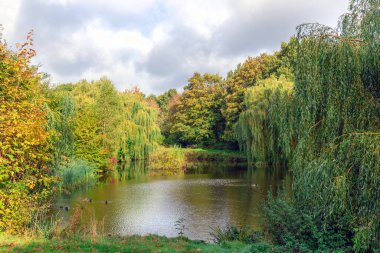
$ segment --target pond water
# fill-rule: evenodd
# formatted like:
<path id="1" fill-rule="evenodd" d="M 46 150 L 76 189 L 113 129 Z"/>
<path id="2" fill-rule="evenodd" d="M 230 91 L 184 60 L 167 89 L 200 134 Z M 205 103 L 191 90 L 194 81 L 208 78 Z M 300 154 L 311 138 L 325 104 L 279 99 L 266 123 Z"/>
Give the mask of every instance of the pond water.
<path id="1" fill-rule="evenodd" d="M 261 222 L 262 205 L 269 189 L 274 189 L 283 184 L 289 186 L 290 178 L 283 168 L 247 168 L 247 164 L 233 164 L 213 162 L 204 163 L 200 162 L 194 164 L 186 173 L 176 176 L 149 176 L 149 171 L 143 164 L 135 164 L 114 176 L 114 180 L 97 185 L 93 188 L 76 192 L 70 195 L 62 195 L 57 199 L 55 207 L 58 216 L 66 220 L 72 215 L 75 206 L 80 206 L 102 223 L 102 232 L 116 235 L 130 235 L 135 234 L 144 235 L 152 233 L 172 237 L 179 235 L 175 225 L 176 221 L 182 218 L 185 229 L 185 235 L 191 239 L 210 241 L 212 228 L 232 224 L 241 225 L 245 224 L 259 229 Z M 68 211 L 63 210 L 67 205 Z M 82 220 L 88 220 L 82 216 Z"/>

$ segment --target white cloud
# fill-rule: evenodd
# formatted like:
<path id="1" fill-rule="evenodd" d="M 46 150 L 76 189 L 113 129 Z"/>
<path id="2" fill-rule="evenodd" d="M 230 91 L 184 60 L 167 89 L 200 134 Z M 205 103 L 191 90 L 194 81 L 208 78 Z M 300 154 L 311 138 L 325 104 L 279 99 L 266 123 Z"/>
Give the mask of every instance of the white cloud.
<path id="1" fill-rule="evenodd" d="M 140 58 L 147 54 L 153 46 L 153 40 L 143 36 L 138 30 L 112 30 L 103 24 L 101 19 L 97 19 L 89 22 L 79 29 L 68 35 L 65 39 L 55 43 L 49 51 L 54 51 L 56 60 L 62 62 L 66 65 L 76 65 L 82 61 L 90 60 L 87 67 L 77 78 L 96 79 L 104 75 L 108 76 L 117 82 L 118 86 L 122 89 L 123 85 L 127 83 L 134 84 L 142 83 L 144 80 L 138 77 L 133 62 L 135 59 Z M 65 73 L 66 75 L 57 74 L 55 69 L 42 63 L 52 61 L 48 55 L 42 55 L 40 59 L 46 72 L 51 73 L 54 82 L 58 83 L 66 80 L 73 81 L 76 79 L 68 78 L 69 73 Z"/>
<path id="2" fill-rule="evenodd" d="M 14 31 L 15 26 L 18 16 L 18 11 L 20 7 L 21 1 L 19 0 L 3 0 L 1 1 L 0 14 L 0 24 L 4 26 L 4 30 L 3 32 L 4 38 L 8 38 Z"/>
<path id="3" fill-rule="evenodd" d="M 74 44 L 76 42 L 89 45 L 94 47 L 98 50 L 98 53 L 102 54 L 106 57 L 108 55 L 117 53 L 121 50 L 130 50 L 139 54 L 146 54 L 150 50 L 153 45 L 150 39 L 143 36 L 142 33 L 137 30 L 129 30 L 125 29 L 117 30 L 113 30 L 107 27 L 102 24 L 102 20 L 97 19 L 87 24 L 80 30 L 76 31 L 73 35 Z"/>
<path id="4" fill-rule="evenodd" d="M 151 39 L 154 44 L 162 42 L 168 39 L 170 35 L 169 34 L 170 30 L 169 25 L 161 24 L 157 24 L 154 28 L 152 32 Z"/>
<path id="5" fill-rule="evenodd" d="M 232 14 L 230 10 L 226 0 L 212 0 L 206 1 L 202 0 L 182 1 L 173 0 L 169 0 L 164 2 L 168 10 L 173 14 L 172 18 L 177 22 L 184 24 L 188 28 L 192 29 L 206 38 L 210 38 L 217 27 L 221 26 Z"/>
<path id="6" fill-rule="evenodd" d="M 5 30 L 4 37 L 12 44 L 25 37 L 25 33 L 33 28 L 35 32 L 35 42 L 37 53 L 35 63 L 42 63 L 42 70 L 50 74 L 55 83 L 77 81 L 82 78 L 95 79 L 106 74 L 121 91 L 131 85 L 139 84 L 145 93 L 158 93 L 172 87 L 180 87 L 186 84 L 187 80 L 195 71 L 225 74 L 248 56 L 252 56 L 264 50 L 272 51 L 278 48 L 282 40 L 287 40 L 295 31 L 295 26 L 303 22 L 319 22 L 334 26 L 339 15 L 345 11 L 349 0 L 312 0 L 308 1 L 294 0 L 197 0 L 187 1 L 165 0 L 2 0 L 0 4 L 0 24 L 4 25 Z"/>
<path id="7" fill-rule="evenodd" d="M 78 6 L 86 6 L 84 7 L 94 8 L 102 10 L 107 10 L 118 13 L 122 13 L 127 14 L 129 13 L 138 14 L 148 10 L 150 8 L 152 8 L 155 3 L 155 0 L 106 0 L 108 1 L 100 0 L 37 0 L 43 3 L 54 5 L 58 5 L 67 6 L 71 5 Z"/>

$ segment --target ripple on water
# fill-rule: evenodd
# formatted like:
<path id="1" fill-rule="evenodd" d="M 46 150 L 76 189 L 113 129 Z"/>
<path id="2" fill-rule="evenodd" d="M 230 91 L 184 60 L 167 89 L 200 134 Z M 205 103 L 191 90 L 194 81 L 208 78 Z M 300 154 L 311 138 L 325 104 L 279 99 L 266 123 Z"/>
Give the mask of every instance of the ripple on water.
<path id="1" fill-rule="evenodd" d="M 265 190 L 271 185 L 279 184 L 285 177 L 276 178 L 276 173 L 268 174 L 262 169 L 252 170 L 250 175 L 239 172 L 221 178 L 214 174 L 203 174 L 199 175 L 193 174 L 180 177 L 164 178 L 157 177 L 126 181 L 108 185 L 100 185 L 87 191 L 78 192 L 70 196 L 60 198 L 57 202 L 57 208 L 61 205 L 72 207 L 79 203 L 91 209 L 98 220 L 104 219 L 104 228 L 106 233 L 125 235 L 155 233 L 171 237 L 177 235 L 174 225 L 179 218 L 185 218 L 186 235 L 192 239 L 210 240 L 211 227 L 224 226 L 228 224 L 247 224 L 258 228 L 261 215 L 261 206 L 266 194 Z M 72 208 L 67 212 L 61 212 L 66 220 L 72 212 Z M 91 204 L 82 200 L 92 198 Z M 106 199 L 109 204 L 104 204 Z M 257 186 L 252 187 L 253 183 Z"/>

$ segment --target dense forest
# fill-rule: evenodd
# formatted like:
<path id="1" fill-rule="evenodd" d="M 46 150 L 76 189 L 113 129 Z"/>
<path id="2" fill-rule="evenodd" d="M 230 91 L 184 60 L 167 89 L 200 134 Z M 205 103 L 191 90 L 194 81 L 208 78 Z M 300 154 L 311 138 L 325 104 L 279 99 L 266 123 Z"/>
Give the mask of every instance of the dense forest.
<path id="1" fill-rule="evenodd" d="M 312 251 L 334 252 L 371 252 L 380 247 L 380 26 L 380 4 L 378 0 L 352 0 L 347 14 L 342 15 L 335 29 L 318 24 L 305 24 L 298 26 L 296 35 L 280 45 L 279 51 L 250 57 L 240 64 L 225 77 L 210 73 L 193 73 L 182 92 L 172 89 L 158 96 L 143 94 L 138 87 L 119 92 L 110 79 L 104 77 L 96 81 L 82 81 L 51 86 L 48 75 L 40 72 L 31 62 L 36 53 L 33 48 L 33 33 L 28 33 L 26 42 L 12 51 L 4 40 L 0 40 L 0 230 L 15 234 L 26 233 L 36 215 L 49 210 L 52 197 L 60 191 L 68 192 L 83 185 L 90 185 L 114 170 L 122 162 L 147 159 L 157 148 L 165 146 L 242 150 L 250 163 L 265 162 L 274 166 L 288 167 L 292 174 L 292 187 L 290 195 L 269 196 L 264 208 L 265 230 L 273 243 L 300 252 Z"/>

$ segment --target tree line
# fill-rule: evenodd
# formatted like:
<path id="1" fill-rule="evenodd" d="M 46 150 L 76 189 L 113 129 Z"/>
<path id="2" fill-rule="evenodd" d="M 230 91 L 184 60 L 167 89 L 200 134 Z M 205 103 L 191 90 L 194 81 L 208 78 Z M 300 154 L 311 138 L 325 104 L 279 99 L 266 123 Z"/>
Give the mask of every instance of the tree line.
<path id="1" fill-rule="evenodd" d="M 159 107 L 154 101 L 149 99 L 137 88 L 121 92 L 117 91 L 113 83 L 106 78 L 90 82 L 84 80 L 77 83 L 62 84 L 55 87 L 51 86 L 45 74 L 38 72 L 38 68 L 30 63 L 34 54 L 32 33 L 28 33 L 26 43 L 17 46 L 17 50 L 10 50 L 3 40 L 0 44 L 0 170 L 0 229 L 15 232 L 25 231 L 33 219 L 49 209 L 49 201 L 55 192 L 60 191 L 67 192 L 78 187 L 96 182 L 97 178 L 114 169 L 118 162 L 134 159 L 145 159 L 152 150 L 163 142 L 158 122 Z"/>
<path id="2" fill-rule="evenodd" d="M 229 72 L 226 78 L 224 78 L 218 74 L 204 73 L 196 73 L 188 79 L 188 82 L 181 94 L 172 89 L 158 96 L 151 95 L 150 98 L 156 101 L 161 110 L 163 119 L 161 126 L 165 144 L 178 144 L 184 146 L 238 149 L 238 145 L 236 133 L 234 127 L 241 113 L 245 107 L 244 102 L 244 94 L 248 88 L 256 86 L 260 81 L 269 78 L 279 79 L 280 78 L 290 81 L 294 81 L 294 63 L 296 59 L 296 42 L 295 38 L 291 38 L 288 43 L 283 42 L 279 51 L 272 54 L 262 54 L 256 57 L 250 57 L 244 62 L 236 67 L 236 69 Z"/>

